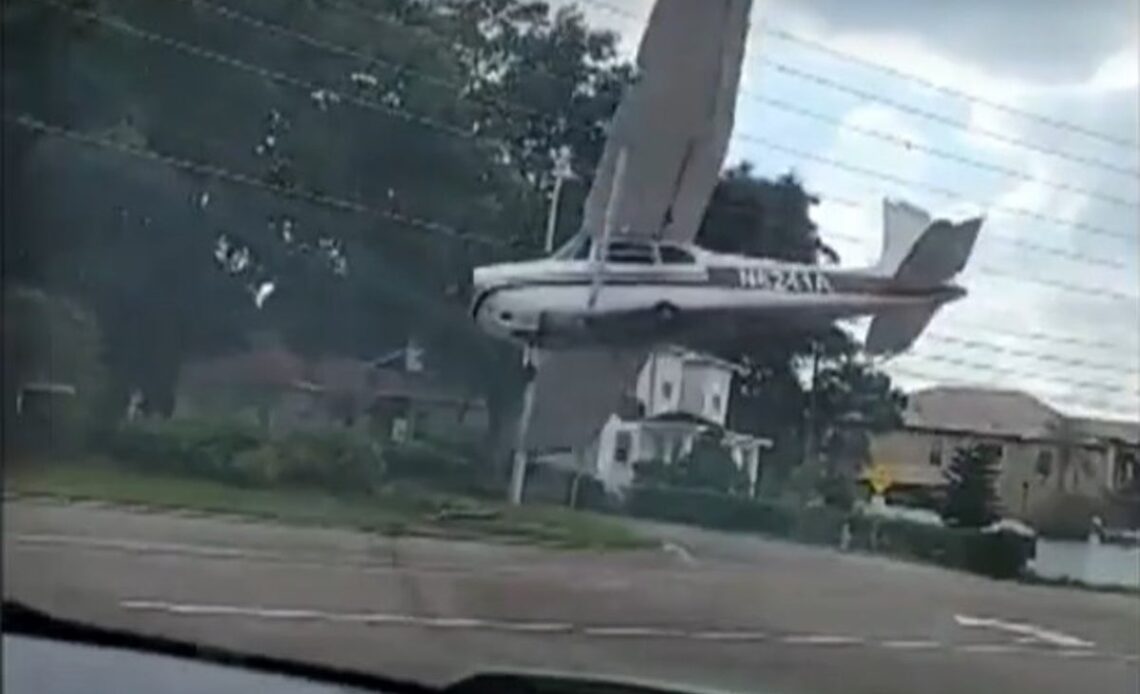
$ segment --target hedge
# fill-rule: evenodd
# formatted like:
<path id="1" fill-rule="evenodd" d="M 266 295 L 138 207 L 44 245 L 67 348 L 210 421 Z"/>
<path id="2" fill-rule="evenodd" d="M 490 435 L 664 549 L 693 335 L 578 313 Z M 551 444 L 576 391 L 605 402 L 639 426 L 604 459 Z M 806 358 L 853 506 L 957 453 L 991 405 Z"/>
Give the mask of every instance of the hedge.
<path id="1" fill-rule="evenodd" d="M 974 529 L 950 528 L 895 519 L 887 519 L 848 513 L 825 506 L 804 508 L 772 502 L 695 490 L 659 487 L 638 487 L 629 491 L 623 510 L 634 516 L 724 530 L 752 532 L 809 543 L 838 546 L 846 523 L 851 534 L 851 548 L 918 560 L 998 578 L 1012 578 L 1020 575 L 1034 551 L 1034 541 L 1007 530 L 990 532 Z"/>
<path id="2" fill-rule="evenodd" d="M 254 486 L 305 486 L 346 493 L 371 491 L 384 478 L 384 464 L 379 447 L 366 438 L 350 432 L 295 432 L 273 439 L 256 427 L 228 421 L 188 420 L 153 420 L 122 425 L 108 440 L 108 451 L 113 458 L 138 469 L 202 477 L 226 483 Z"/>
<path id="3" fill-rule="evenodd" d="M 820 544 L 838 544 L 846 514 L 827 507 L 804 509 L 785 504 L 697 490 L 661 487 L 635 487 L 626 497 L 625 510 L 633 516 L 696 525 L 723 530 L 755 532 Z"/>

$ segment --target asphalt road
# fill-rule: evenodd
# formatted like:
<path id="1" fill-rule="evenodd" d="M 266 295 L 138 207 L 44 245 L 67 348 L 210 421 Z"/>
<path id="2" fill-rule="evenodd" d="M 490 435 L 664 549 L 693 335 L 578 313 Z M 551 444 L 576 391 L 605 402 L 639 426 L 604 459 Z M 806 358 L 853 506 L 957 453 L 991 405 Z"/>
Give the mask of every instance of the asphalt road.
<path id="1" fill-rule="evenodd" d="M 484 669 L 536 669 L 643 678 L 729 690 L 799 693 L 974 692 L 1140 692 L 1140 598 L 1002 583 L 930 567 L 688 528 L 642 524 L 666 543 L 661 551 L 602 554 L 421 539 L 392 539 L 343 530 L 309 529 L 117 510 L 88 505 L 59 506 L 25 501 L 4 502 L 4 595 L 62 616 L 234 648 L 441 683 Z"/>

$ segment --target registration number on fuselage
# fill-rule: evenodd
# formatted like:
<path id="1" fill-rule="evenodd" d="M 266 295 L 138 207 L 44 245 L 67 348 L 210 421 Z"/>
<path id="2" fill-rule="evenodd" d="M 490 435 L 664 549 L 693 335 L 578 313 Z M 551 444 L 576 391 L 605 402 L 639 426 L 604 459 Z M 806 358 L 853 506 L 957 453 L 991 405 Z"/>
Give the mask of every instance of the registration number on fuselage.
<path id="1" fill-rule="evenodd" d="M 805 293 L 828 294 L 833 292 L 832 284 L 826 275 L 820 271 L 778 268 L 748 267 L 737 267 L 735 271 L 735 283 L 741 287 L 789 293 Z"/>

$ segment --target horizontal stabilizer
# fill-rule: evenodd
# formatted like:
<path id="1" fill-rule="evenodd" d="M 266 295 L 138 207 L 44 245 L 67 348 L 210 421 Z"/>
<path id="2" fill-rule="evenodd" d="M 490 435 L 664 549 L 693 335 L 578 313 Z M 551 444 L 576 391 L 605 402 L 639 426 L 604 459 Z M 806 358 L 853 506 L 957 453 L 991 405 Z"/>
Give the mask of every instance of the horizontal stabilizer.
<path id="1" fill-rule="evenodd" d="M 926 327 L 935 313 L 941 305 L 939 302 L 922 305 L 893 308 L 882 311 L 873 318 L 866 340 L 865 351 L 872 355 L 887 355 L 896 354 L 909 348 Z"/>

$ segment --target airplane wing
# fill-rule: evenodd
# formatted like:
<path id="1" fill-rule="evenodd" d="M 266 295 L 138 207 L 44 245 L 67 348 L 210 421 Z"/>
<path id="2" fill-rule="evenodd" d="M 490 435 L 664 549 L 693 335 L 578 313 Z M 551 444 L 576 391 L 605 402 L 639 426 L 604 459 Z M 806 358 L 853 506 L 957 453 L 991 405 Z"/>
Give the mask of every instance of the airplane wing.
<path id="1" fill-rule="evenodd" d="M 530 424 L 524 446 L 529 451 L 547 451 L 581 446 L 592 441 L 606 420 L 617 408 L 623 395 L 631 390 L 647 354 L 646 350 L 628 350 L 585 349 L 538 353 Z"/>
<path id="2" fill-rule="evenodd" d="M 619 154 L 624 151 L 627 159 L 612 233 L 685 242 L 692 242 L 719 176 L 733 126 L 736 102 L 752 0 L 657 0 L 637 54 L 638 79 L 626 92 L 614 117 L 603 154 L 583 212 L 583 231 L 601 239 L 606 212 L 613 192 Z"/>

